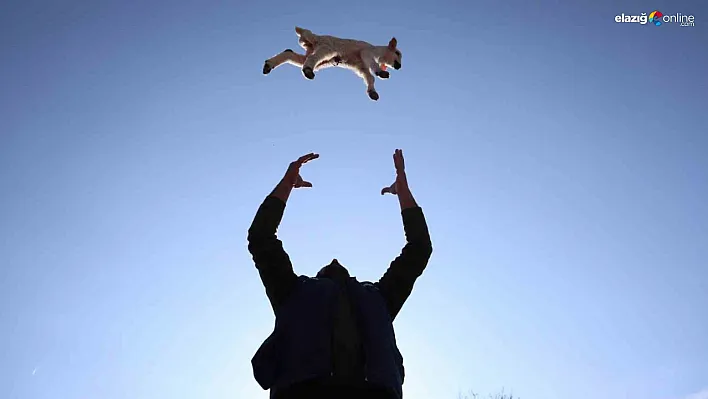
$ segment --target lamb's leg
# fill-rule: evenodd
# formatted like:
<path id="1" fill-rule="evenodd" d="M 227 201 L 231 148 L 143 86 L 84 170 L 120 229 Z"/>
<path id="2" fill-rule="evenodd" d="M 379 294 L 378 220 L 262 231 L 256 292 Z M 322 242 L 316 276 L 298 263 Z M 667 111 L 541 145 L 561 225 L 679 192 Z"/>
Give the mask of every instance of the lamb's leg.
<path id="1" fill-rule="evenodd" d="M 365 71 L 360 71 L 360 75 L 364 80 L 367 86 L 367 92 L 370 98 L 375 101 L 379 100 L 379 96 L 376 90 L 374 85 L 376 80 L 369 70 Z"/>
<path id="2" fill-rule="evenodd" d="M 374 71 L 374 73 L 375 75 L 382 79 L 389 79 L 390 75 L 391 74 L 387 71 L 382 70 L 377 64 L 374 70 Z"/>
<path id="3" fill-rule="evenodd" d="M 334 57 L 336 53 L 327 47 L 315 47 L 314 51 L 306 57 L 302 70 L 303 75 L 308 79 L 312 80 L 315 76 L 314 69 L 323 61 Z"/>
<path id="4" fill-rule="evenodd" d="M 286 50 L 275 56 L 265 61 L 263 68 L 263 74 L 268 74 L 274 69 L 282 64 L 287 63 L 302 68 L 305 61 L 305 55 L 299 54 L 290 49 L 286 49 Z"/>

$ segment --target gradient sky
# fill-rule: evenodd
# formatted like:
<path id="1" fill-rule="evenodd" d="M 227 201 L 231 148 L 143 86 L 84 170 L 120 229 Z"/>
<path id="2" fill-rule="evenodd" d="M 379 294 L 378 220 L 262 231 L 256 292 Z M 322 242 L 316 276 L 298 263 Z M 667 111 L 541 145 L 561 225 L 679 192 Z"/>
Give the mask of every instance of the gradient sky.
<path id="1" fill-rule="evenodd" d="M 433 257 L 395 324 L 407 372 L 404 390 L 406 399 L 455 398 L 460 391 L 494 392 L 504 387 L 526 399 L 680 399 L 708 388 L 708 107 L 708 6 L 704 1 L 482 2 L 400 2 L 28 1 L 3 2 L 0 25 L 0 397 L 8 399 L 267 398 L 253 378 L 249 360 L 272 329 L 274 318 L 246 246 L 246 231 L 259 204 L 280 179 L 290 161 L 312 150 L 322 155 L 302 170 L 315 187 L 292 193 L 279 234 L 299 274 L 312 274 L 335 256 L 361 280 L 377 280 L 405 243 L 397 200 L 378 191 L 393 181 L 392 152 L 403 148 L 411 188 L 427 217 L 434 247 Z M 264 78 L 262 61 L 286 48 L 297 49 L 296 24 L 320 33 L 384 44 L 395 35 L 403 54 L 403 68 L 386 81 L 376 80 L 380 101 L 369 101 L 362 81 L 349 71 L 331 68 L 308 82 L 295 67 L 285 65 Z M 695 14 L 695 27 L 616 24 L 614 15 L 647 12 Z"/>

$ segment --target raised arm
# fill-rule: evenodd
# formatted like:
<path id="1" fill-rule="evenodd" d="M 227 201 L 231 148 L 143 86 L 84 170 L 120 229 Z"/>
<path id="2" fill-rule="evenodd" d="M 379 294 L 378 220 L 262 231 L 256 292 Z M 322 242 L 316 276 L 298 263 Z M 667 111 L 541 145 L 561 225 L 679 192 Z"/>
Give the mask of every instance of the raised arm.
<path id="1" fill-rule="evenodd" d="M 398 196 L 406 238 L 406 244 L 397 258 L 392 261 L 388 269 L 377 284 L 387 303 L 392 321 L 396 317 L 412 291 L 415 282 L 425 269 L 432 253 L 432 246 L 426 221 L 422 210 L 416 202 L 408 186 L 404 165 L 402 150 L 396 150 L 394 157 L 394 164 L 396 168 L 396 181 L 389 187 L 383 189 L 380 194 L 390 193 Z"/>
<path id="2" fill-rule="evenodd" d="M 312 153 L 306 155 L 291 163 L 285 175 L 275 188 L 266 198 L 260 206 L 248 231 L 248 249 L 258 270 L 269 300 L 274 311 L 290 293 L 297 279 L 289 257 L 283 248 L 282 243 L 276 236 L 277 229 L 282 219 L 288 198 L 293 188 L 312 187 L 311 183 L 304 181 L 299 174 L 300 167 L 305 163 L 320 156 Z"/>

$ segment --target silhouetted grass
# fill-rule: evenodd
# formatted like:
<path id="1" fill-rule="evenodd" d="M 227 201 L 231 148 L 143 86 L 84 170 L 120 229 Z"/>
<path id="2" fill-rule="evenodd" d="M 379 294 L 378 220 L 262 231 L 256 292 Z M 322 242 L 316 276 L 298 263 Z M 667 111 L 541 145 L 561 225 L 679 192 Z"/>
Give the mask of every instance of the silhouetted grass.
<path id="1" fill-rule="evenodd" d="M 458 399 L 520 399 L 520 397 L 512 394 L 508 394 L 504 392 L 503 388 L 502 391 L 498 393 L 494 394 L 482 395 L 471 390 L 465 394 L 460 393 L 458 396 Z"/>

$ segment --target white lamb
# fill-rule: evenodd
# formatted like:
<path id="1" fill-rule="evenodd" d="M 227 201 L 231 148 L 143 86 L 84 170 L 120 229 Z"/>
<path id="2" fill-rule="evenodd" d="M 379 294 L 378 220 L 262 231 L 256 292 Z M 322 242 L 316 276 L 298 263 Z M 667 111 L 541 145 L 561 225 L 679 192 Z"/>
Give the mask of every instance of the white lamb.
<path id="1" fill-rule="evenodd" d="M 374 101 L 378 100 L 379 96 L 374 87 L 375 80 L 374 75 L 382 79 L 389 79 L 389 72 L 385 70 L 389 66 L 397 70 L 401 68 L 402 53 L 397 49 L 397 40 L 393 37 L 387 46 L 375 46 L 367 42 L 324 35 L 316 35 L 308 30 L 296 26 L 295 30 L 299 38 L 299 44 L 307 52 L 303 55 L 296 53 L 291 49 L 287 49 L 279 54 L 265 61 L 262 73 L 266 75 L 282 64 L 287 63 L 300 67 L 304 76 L 308 79 L 314 79 L 316 71 L 326 68 L 338 66 L 352 70 L 366 82 L 368 96 Z"/>

